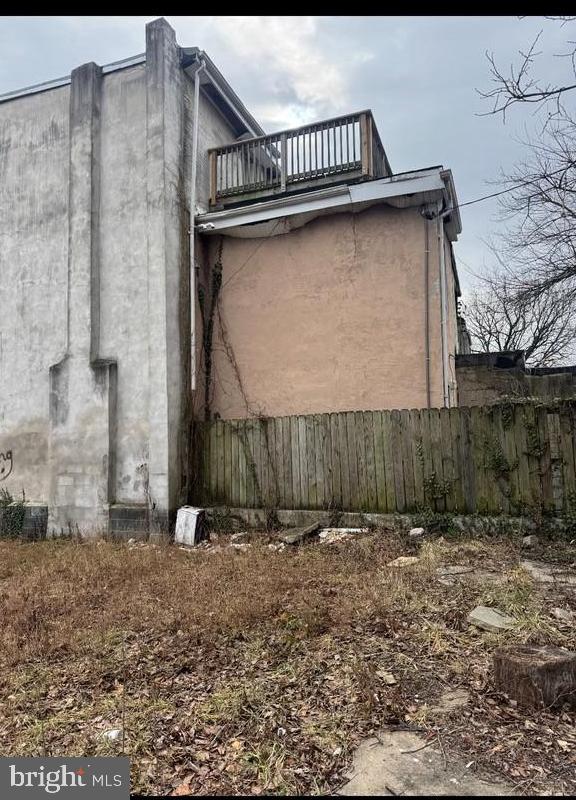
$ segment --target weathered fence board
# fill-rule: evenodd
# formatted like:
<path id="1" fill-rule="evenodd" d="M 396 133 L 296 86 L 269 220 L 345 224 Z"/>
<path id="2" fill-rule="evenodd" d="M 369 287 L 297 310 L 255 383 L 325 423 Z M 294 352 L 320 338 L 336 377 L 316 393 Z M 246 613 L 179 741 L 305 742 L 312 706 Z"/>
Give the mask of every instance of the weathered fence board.
<path id="1" fill-rule="evenodd" d="M 389 512 L 405 512 L 423 508 L 462 513 L 576 513 L 576 400 L 563 400 L 547 404 L 522 402 L 471 408 L 364 411 L 198 423 L 196 463 L 201 473 L 195 482 L 196 502 L 228 506 Z"/>

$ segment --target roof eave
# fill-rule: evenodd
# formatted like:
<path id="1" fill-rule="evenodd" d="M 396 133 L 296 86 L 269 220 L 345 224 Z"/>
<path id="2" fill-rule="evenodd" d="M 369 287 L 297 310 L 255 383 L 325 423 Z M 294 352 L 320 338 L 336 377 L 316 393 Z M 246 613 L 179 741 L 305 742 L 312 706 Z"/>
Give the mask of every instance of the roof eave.
<path id="1" fill-rule="evenodd" d="M 438 167 L 405 174 L 404 179 L 401 175 L 353 184 L 325 188 L 296 195 L 289 195 L 220 211 L 208 212 L 197 217 L 197 222 L 202 232 L 212 234 L 225 231 L 230 233 L 243 227 L 257 223 L 289 216 L 329 213 L 348 209 L 360 209 L 380 202 L 401 207 L 407 205 L 414 206 L 427 202 L 435 196 L 446 198 L 446 184 Z"/>
<path id="2" fill-rule="evenodd" d="M 190 48 L 180 48 L 182 69 L 189 74 L 190 67 L 200 60 L 204 60 L 206 67 L 206 74 L 229 107 L 236 115 L 250 133 L 255 137 L 265 135 L 265 131 L 250 113 L 206 52 L 196 47 Z"/>

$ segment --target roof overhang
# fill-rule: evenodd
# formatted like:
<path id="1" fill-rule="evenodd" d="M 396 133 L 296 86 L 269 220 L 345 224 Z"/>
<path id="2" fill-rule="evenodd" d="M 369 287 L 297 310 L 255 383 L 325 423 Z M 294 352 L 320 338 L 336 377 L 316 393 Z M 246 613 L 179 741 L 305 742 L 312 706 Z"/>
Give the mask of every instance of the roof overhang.
<path id="1" fill-rule="evenodd" d="M 201 73 L 200 86 L 204 93 L 218 109 L 232 126 L 238 137 L 248 135 L 254 137 L 266 135 L 263 129 L 246 108 L 238 96 L 206 53 L 197 47 L 191 48 L 180 48 L 182 68 L 189 77 L 193 77 L 201 63 L 204 62 L 204 68 Z"/>
<path id="2" fill-rule="evenodd" d="M 316 217 L 348 210 L 355 213 L 377 204 L 385 204 L 398 208 L 416 207 L 437 202 L 439 212 L 443 215 L 447 233 L 451 241 L 455 241 L 462 230 L 451 172 L 439 166 L 427 169 L 394 175 L 390 177 L 353 184 L 333 187 L 283 197 L 200 215 L 196 219 L 198 230 L 207 234 L 223 233 L 241 238 L 252 238 L 269 235 L 272 229 L 276 235 L 302 226 Z"/>

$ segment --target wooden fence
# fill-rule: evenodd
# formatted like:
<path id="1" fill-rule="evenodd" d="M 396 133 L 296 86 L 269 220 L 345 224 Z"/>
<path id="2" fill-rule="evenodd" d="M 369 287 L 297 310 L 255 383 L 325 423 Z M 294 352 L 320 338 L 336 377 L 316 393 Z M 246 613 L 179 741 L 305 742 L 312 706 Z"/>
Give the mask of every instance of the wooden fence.
<path id="1" fill-rule="evenodd" d="M 576 400 L 567 400 L 546 404 L 516 403 L 466 408 L 351 412 L 199 423 L 196 501 L 205 505 L 297 509 L 318 509 L 373 512 L 406 512 L 428 507 L 438 511 L 521 514 L 530 511 L 561 513 L 576 512 Z"/>

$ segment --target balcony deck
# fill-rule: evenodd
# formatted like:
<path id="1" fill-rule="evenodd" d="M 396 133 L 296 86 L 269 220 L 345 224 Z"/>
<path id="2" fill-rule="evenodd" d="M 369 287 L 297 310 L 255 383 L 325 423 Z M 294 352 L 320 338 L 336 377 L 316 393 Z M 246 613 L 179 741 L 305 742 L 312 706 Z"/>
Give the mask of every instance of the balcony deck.
<path id="1" fill-rule="evenodd" d="M 342 183 L 350 183 L 391 175 L 391 170 L 374 121 L 371 111 L 364 111 L 308 125 L 238 142 L 209 150 L 211 182 L 211 209 L 223 208 Z"/>

